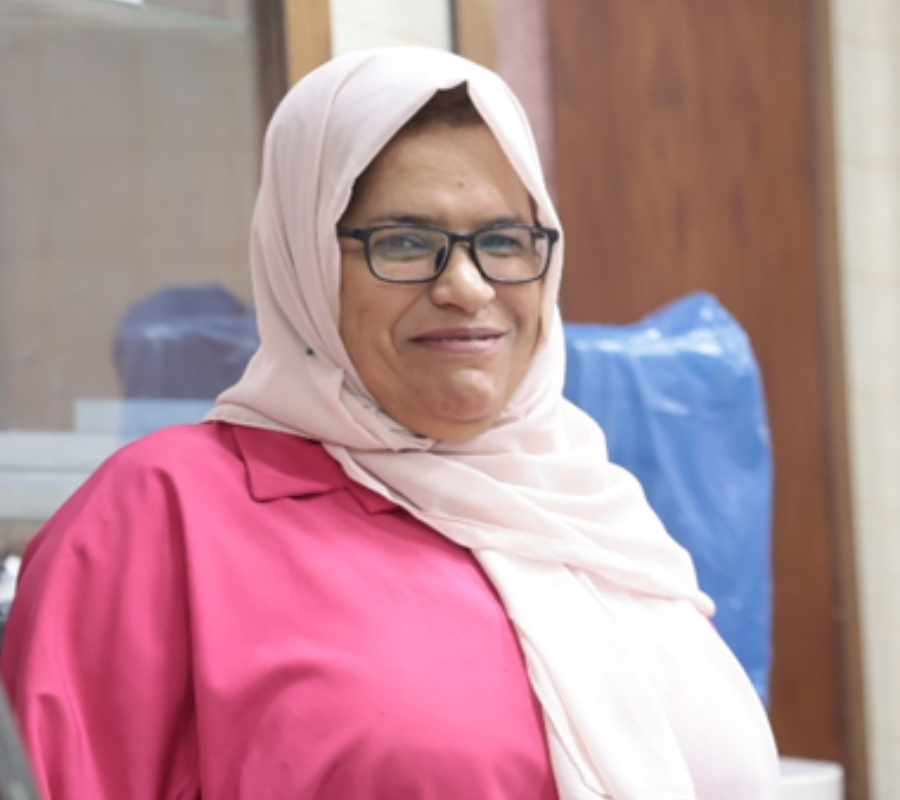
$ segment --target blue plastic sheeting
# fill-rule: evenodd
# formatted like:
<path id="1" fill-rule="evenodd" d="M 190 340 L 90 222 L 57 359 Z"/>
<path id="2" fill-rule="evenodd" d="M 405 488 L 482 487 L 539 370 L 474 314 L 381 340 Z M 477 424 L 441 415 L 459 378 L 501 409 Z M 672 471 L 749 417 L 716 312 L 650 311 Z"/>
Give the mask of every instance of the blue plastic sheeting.
<path id="1" fill-rule="evenodd" d="M 113 352 L 114 360 L 124 398 L 206 399 L 213 398 L 240 378 L 247 363 L 259 344 L 254 310 L 221 286 L 213 284 L 197 286 L 176 286 L 163 289 L 130 308 L 116 330 Z"/>
<path id="2" fill-rule="evenodd" d="M 745 332 L 713 296 L 699 292 L 665 307 L 634 325 L 566 324 L 568 370 L 564 394 L 598 421 L 606 434 L 611 459 L 638 476 L 650 502 L 674 538 L 692 552 L 701 586 L 717 603 L 716 626 L 746 670 L 762 700 L 767 703 L 771 655 L 771 578 L 770 555 L 772 490 L 772 453 L 760 372 Z"/>

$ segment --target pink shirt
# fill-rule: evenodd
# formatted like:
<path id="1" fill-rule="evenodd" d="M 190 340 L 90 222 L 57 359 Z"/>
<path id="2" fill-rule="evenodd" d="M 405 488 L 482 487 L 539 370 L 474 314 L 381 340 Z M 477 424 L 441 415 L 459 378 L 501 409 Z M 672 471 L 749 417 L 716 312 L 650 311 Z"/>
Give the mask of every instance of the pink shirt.
<path id="1" fill-rule="evenodd" d="M 203 796 L 204 800 L 556 800 L 541 712 L 529 685 L 517 639 L 496 595 L 472 556 L 386 500 L 351 482 L 319 445 L 293 436 L 217 423 L 164 430 L 128 447 L 111 458 L 47 525 L 29 547 L 0 665 L 46 800 L 173 800 Z"/>

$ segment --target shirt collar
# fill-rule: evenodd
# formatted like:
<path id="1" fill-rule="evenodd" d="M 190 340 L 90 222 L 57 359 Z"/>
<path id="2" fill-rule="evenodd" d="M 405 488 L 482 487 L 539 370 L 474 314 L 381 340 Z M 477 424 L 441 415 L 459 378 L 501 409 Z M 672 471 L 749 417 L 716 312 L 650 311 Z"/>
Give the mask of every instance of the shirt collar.
<path id="1" fill-rule="evenodd" d="M 338 464 L 319 443 L 290 433 L 235 425 L 232 429 L 235 443 L 247 471 L 249 491 L 255 500 L 263 502 L 290 497 L 304 497 L 320 495 L 346 489 L 352 493 L 368 513 L 375 514 L 394 510 L 399 507 L 392 501 L 352 481 Z"/>

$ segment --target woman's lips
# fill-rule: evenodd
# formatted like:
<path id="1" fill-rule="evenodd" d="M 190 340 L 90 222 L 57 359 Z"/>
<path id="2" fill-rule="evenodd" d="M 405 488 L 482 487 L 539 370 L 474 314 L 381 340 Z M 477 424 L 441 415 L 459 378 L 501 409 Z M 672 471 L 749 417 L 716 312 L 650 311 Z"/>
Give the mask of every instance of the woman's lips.
<path id="1" fill-rule="evenodd" d="M 488 353 L 497 348 L 505 334 L 503 330 L 489 327 L 454 327 L 431 331 L 412 338 L 413 343 L 434 352 L 452 354 L 477 354 Z"/>

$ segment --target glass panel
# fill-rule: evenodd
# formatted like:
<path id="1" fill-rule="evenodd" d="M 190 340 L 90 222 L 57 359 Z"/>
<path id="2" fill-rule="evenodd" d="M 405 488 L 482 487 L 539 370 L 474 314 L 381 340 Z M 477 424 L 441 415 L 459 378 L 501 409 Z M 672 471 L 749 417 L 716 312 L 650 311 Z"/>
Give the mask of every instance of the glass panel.
<path id="1" fill-rule="evenodd" d="M 0 0 L 0 553 L 13 548 L 111 451 L 129 438 L 170 421 L 198 418 L 234 372 L 235 342 L 252 349 L 253 335 L 247 255 L 247 233 L 258 173 L 257 83 L 251 0 L 175 0 L 161 4 L 132 4 L 110 0 Z"/>

